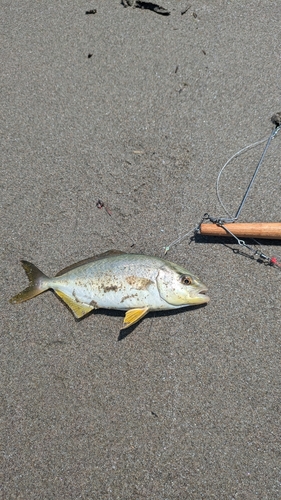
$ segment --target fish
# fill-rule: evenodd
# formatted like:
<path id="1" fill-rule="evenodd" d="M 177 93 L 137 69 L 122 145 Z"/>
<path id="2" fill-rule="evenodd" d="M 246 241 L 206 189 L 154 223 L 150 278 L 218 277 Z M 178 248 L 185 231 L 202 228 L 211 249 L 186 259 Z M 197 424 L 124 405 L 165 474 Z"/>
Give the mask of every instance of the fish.
<path id="1" fill-rule="evenodd" d="M 58 272 L 55 277 L 49 278 L 33 264 L 25 260 L 21 262 L 29 280 L 29 286 L 10 299 L 10 303 L 20 303 L 28 300 L 50 289 L 67 305 L 77 319 L 81 318 L 93 310 L 101 308 L 126 311 L 123 323 L 122 329 L 128 328 L 145 316 L 150 311 L 172 310 L 188 306 L 207 303 L 210 299 L 206 294 L 207 290 L 206 286 L 200 282 L 198 278 L 182 267 L 176 264 L 157 257 L 138 254 L 128 254 L 114 249 L 101 254 L 78 262 Z"/>

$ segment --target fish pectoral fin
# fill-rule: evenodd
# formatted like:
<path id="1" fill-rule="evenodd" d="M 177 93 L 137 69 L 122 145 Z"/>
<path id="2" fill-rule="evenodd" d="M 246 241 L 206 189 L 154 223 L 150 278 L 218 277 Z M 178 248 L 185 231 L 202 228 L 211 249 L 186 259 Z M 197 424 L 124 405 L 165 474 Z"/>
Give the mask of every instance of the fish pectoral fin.
<path id="1" fill-rule="evenodd" d="M 138 321 L 143 317 L 149 312 L 149 308 L 147 307 L 143 307 L 145 308 L 137 308 L 128 310 L 125 315 L 123 325 L 121 329 L 124 329 L 132 325 Z"/>
<path id="2" fill-rule="evenodd" d="M 78 302 L 59 290 L 55 290 L 55 292 L 67 305 L 71 310 L 76 318 L 80 318 L 82 317 L 94 309 L 94 307 L 90 305 L 79 302 Z"/>

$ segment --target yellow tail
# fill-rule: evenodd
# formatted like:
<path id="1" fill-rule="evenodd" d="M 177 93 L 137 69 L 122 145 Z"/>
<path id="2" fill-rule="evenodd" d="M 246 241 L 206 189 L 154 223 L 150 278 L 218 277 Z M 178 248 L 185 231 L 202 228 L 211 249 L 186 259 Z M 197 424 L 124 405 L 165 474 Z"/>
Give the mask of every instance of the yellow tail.
<path id="1" fill-rule="evenodd" d="M 27 275 L 30 283 L 28 287 L 10 299 L 10 303 L 18 303 L 23 302 L 32 298 L 44 292 L 49 288 L 48 284 L 49 278 L 45 275 L 33 264 L 27 261 L 21 260 L 22 264 Z"/>

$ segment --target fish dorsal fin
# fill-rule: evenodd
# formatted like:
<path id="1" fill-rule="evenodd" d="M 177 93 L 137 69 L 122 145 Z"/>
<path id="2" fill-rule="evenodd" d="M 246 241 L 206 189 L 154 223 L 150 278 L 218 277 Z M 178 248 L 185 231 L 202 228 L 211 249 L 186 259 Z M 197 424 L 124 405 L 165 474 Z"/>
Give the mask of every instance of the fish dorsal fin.
<path id="1" fill-rule="evenodd" d="M 149 312 L 149 308 L 147 307 L 143 307 L 145 308 L 137 308 L 128 310 L 125 315 L 123 324 L 122 329 L 124 329 L 132 325 L 138 321 L 143 317 Z"/>
<path id="2" fill-rule="evenodd" d="M 94 307 L 90 305 L 78 302 L 59 290 L 55 290 L 55 292 L 67 305 L 71 310 L 76 318 L 80 318 L 82 317 L 94 309 Z"/>
<path id="3" fill-rule="evenodd" d="M 63 269 L 56 274 L 56 277 L 60 276 L 66 273 L 83 265 L 99 260 L 112 256 L 117 256 L 126 253 L 118 250 L 110 250 L 101 254 L 82 260 Z"/>

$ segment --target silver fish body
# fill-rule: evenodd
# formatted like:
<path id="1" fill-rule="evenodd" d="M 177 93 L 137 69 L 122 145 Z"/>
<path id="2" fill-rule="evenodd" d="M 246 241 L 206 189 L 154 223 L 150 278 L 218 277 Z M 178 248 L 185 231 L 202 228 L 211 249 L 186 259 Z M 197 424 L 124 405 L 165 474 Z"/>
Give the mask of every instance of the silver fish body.
<path id="1" fill-rule="evenodd" d="M 206 294 L 207 289 L 196 277 L 180 266 L 157 257 L 133 254 L 128 254 L 117 251 L 111 251 L 77 263 L 61 271 L 53 278 L 48 278 L 32 264 L 26 261 L 22 262 L 30 281 L 30 286 L 11 299 L 12 303 L 25 301 L 49 289 L 53 289 L 56 294 L 68 305 L 76 317 L 80 318 L 92 310 L 98 308 L 115 309 L 127 311 L 124 320 L 123 328 L 129 327 L 150 311 L 175 309 L 191 305 L 207 303 L 210 299 Z"/>

